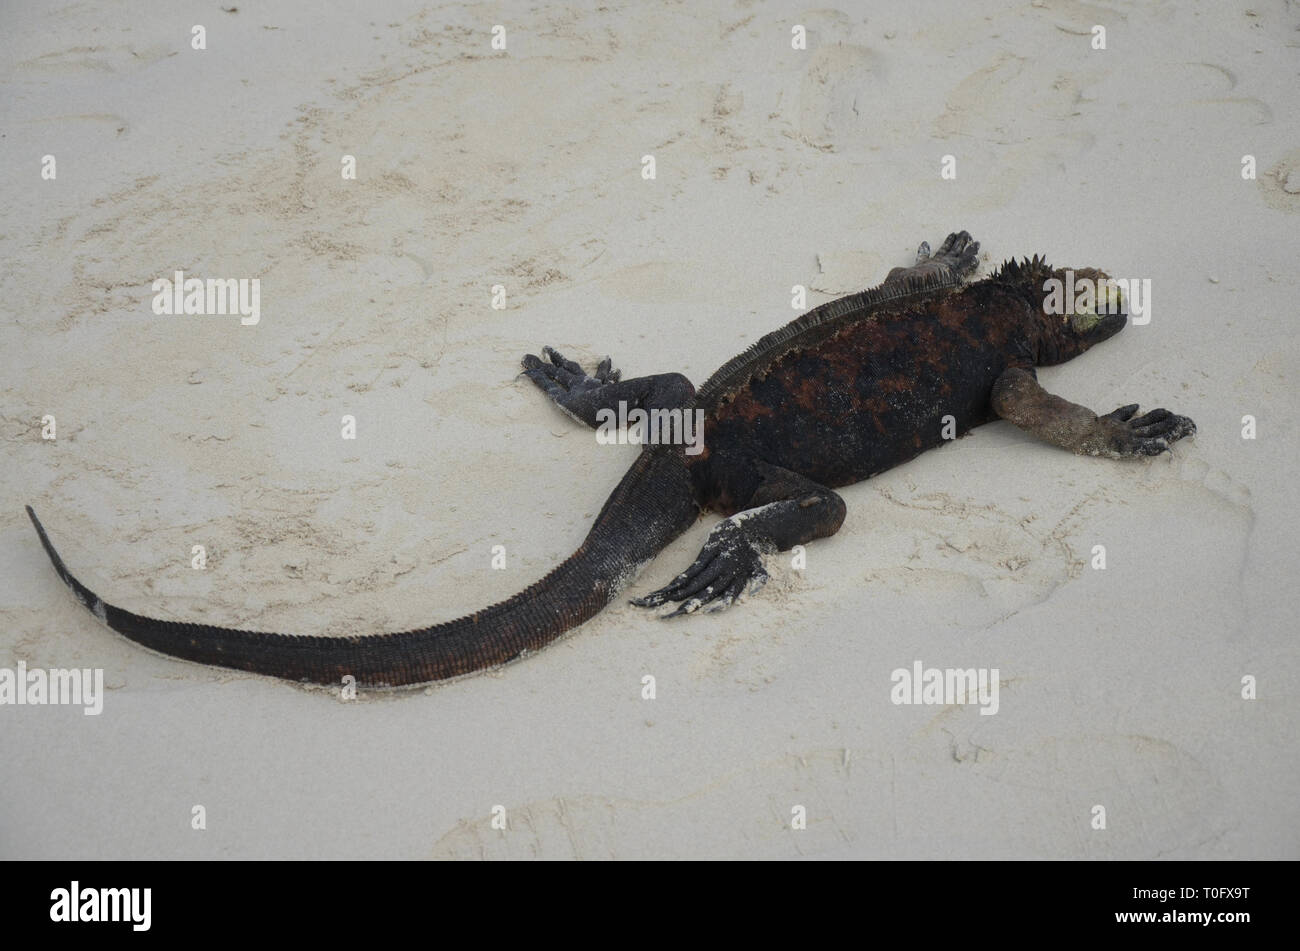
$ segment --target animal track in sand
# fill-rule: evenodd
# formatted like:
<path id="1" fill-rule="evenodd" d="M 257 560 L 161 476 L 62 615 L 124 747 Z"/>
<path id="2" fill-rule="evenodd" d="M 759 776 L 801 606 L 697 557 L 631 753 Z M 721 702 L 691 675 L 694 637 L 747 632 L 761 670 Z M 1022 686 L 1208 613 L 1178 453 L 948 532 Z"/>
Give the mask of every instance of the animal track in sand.
<path id="1" fill-rule="evenodd" d="M 1209 769 L 1187 751 L 1159 737 L 1126 734 L 1031 737 L 1019 748 L 998 748 L 989 740 L 951 733 L 916 743 L 897 756 L 880 751 L 821 748 L 787 755 L 727 773 L 671 799 L 635 799 L 589 793 L 540 799 L 506 807 L 507 830 L 492 829 L 491 815 L 459 821 L 432 845 L 431 858 L 632 858 L 650 851 L 660 858 L 701 856 L 727 850 L 740 836 L 752 857 L 884 852 L 900 845 L 928 856 L 936 830 L 944 821 L 986 825 L 989 847 L 1001 855 L 1111 858 L 1193 854 L 1232 831 L 1223 813 L 1225 791 Z M 926 793 L 954 782 L 964 785 L 962 818 L 945 820 Z M 1102 802 L 1119 820 L 1105 836 L 1088 835 L 1088 809 Z M 807 809 L 807 829 L 791 832 L 792 803 Z M 1079 828 L 1078 834 L 1061 839 L 1060 828 Z"/>
<path id="2" fill-rule="evenodd" d="M 1277 210 L 1292 213 L 1300 213 L 1300 148 L 1288 152 L 1276 163 L 1258 177 L 1257 182 L 1262 197 L 1268 206 Z"/>
<path id="3" fill-rule="evenodd" d="M 19 69 L 53 73 L 71 74 L 81 72 L 99 72 L 117 74 L 136 72 L 178 53 L 173 45 L 161 44 L 138 51 L 128 45 L 102 46 L 78 46 L 59 51 L 47 53 L 19 63 Z"/>
<path id="4" fill-rule="evenodd" d="M 876 491 L 893 506 L 883 510 L 873 505 L 872 518 L 881 547 L 871 558 L 877 566 L 867 572 L 866 581 L 912 597 L 927 590 L 941 596 L 923 610 L 949 612 L 935 620 L 961 629 L 984 628 L 1028 606 L 1045 600 L 1056 588 L 1082 572 L 1085 563 L 1071 545 L 1070 539 L 1085 521 L 1080 515 L 1087 506 L 1103 499 L 1100 493 L 1090 493 L 1053 522 L 1030 511 L 1017 514 L 995 504 L 964 499 L 939 491 L 908 497 L 900 490 L 879 485 Z"/>

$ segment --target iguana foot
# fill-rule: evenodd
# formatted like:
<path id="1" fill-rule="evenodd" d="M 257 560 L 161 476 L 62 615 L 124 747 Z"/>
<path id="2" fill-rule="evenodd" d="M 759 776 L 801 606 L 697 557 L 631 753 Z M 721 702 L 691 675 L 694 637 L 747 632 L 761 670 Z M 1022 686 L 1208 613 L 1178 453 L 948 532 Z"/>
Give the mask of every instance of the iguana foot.
<path id="1" fill-rule="evenodd" d="M 549 347 L 543 347 L 541 357 L 529 353 L 522 358 L 523 372 L 569 416 L 594 428 L 602 425 L 599 415 L 602 410 L 611 410 L 618 414 L 620 405 L 626 410 L 638 408 L 647 410 L 680 408 L 686 405 L 696 391 L 689 380 L 680 374 L 660 374 L 623 380 L 619 370 L 613 368 L 610 357 L 603 358 L 590 376 L 578 364 Z"/>
<path id="2" fill-rule="evenodd" d="M 964 231 L 949 234 L 936 254 L 929 259 L 929 263 L 941 265 L 949 269 L 958 277 L 965 277 L 973 273 L 978 267 L 979 242 L 973 240 L 968 232 Z"/>
<path id="3" fill-rule="evenodd" d="M 1137 417 L 1138 404 L 1129 404 L 1098 418 L 1098 422 L 1103 428 L 1109 450 L 1122 457 L 1142 455 L 1156 455 L 1169 450 L 1173 442 L 1196 433 L 1195 423 L 1189 418 L 1177 415 L 1166 409 L 1158 408 Z"/>
<path id="4" fill-rule="evenodd" d="M 978 266 L 979 243 L 973 240 L 967 231 L 949 234 L 936 253 L 932 254 L 928 242 L 922 242 L 918 248 L 914 265 L 907 268 L 895 268 L 890 271 L 885 283 L 936 276 L 945 279 L 963 279 L 974 273 Z"/>
<path id="5" fill-rule="evenodd" d="M 620 379 L 620 371 L 612 368 L 611 358 L 607 357 L 598 364 L 594 375 L 588 375 L 576 361 L 569 360 L 549 346 L 543 346 L 541 358 L 527 353 L 521 361 L 525 373 L 542 389 L 555 399 L 557 393 L 583 392 Z"/>
<path id="6" fill-rule="evenodd" d="M 694 563 L 668 585 L 641 598 L 632 599 L 631 603 L 643 607 L 657 607 L 668 601 L 680 602 L 678 608 L 663 617 L 675 617 L 702 609 L 708 611 L 725 610 L 743 593 L 753 593 L 765 584 L 769 576 L 762 563 L 763 546 L 746 536 L 739 523 L 729 517 L 714 528 Z"/>
<path id="7" fill-rule="evenodd" d="M 619 370 L 612 368 L 612 360 L 608 356 L 598 364 L 594 375 L 586 374 L 579 364 L 566 358 L 562 354 L 548 346 L 543 346 L 541 358 L 532 354 L 526 354 L 521 361 L 525 374 L 564 411 L 580 421 L 590 423 L 581 412 L 586 408 L 577 405 L 579 398 L 605 385 L 619 381 L 621 375 Z M 590 403 L 590 398 L 584 402 Z"/>

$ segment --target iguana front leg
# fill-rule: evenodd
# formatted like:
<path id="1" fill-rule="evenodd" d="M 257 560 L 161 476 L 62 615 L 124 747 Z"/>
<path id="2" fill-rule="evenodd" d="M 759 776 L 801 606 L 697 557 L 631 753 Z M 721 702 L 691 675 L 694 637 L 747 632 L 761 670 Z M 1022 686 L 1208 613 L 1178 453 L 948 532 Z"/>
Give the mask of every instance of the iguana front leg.
<path id="1" fill-rule="evenodd" d="M 1137 416 L 1138 404 L 1129 404 L 1103 416 L 1098 416 L 1085 407 L 1051 394 L 1040 386 L 1032 369 L 1010 368 L 999 377 L 993 388 L 992 407 L 999 416 L 1046 441 L 1079 454 L 1119 458 L 1158 454 L 1168 450 L 1172 443 L 1197 431 L 1193 421 L 1162 408 Z"/>
<path id="2" fill-rule="evenodd" d="M 589 375 L 575 362 L 549 347 L 543 347 L 541 359 L 530 353 L 522 358 L 523 372 L 569 416 L 594 428 L 598 426 L 597 413 L 603 409 L 617 410 L 620 403 L 624 403 L 627 409 L 670 409 L 684 407 L 694 394 L 694 387 L 684 375 L 675 373 L 652 375 L 621 381 L 619 370 L 612 368 L 612 360 L 607 356 L 597 367 L 594 375 Z"/>
<path id="3" fill-rule="evenodd" d="M 703 608 L 710 611 L 727 609 L 741 593 L 752 593 L 762 587 L 769 577 L 761 561 L 764 555 L 836 533 L 847 514 L 844 501 L 836 492 L 789 470 L 757 461 L 763 479 L 745 508 L 716 525 L 693 564 L 667 586 L 631 602 L 641 607 L 656 607 L 668 601 L 682 602 L 676 610 L 664 616 L 673 617 Z"/>

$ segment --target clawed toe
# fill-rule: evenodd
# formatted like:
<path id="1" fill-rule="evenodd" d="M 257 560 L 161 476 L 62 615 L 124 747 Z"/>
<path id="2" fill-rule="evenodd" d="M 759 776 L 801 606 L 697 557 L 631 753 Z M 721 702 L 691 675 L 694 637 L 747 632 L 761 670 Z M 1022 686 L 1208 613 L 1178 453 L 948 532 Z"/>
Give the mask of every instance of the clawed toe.
<path id="1" fill-rule="evenodd" d="M 1121 422 L 1125 422 L 1132 418 L 1139 408 L 1139 404 L 1128 404 L 1117 409 L 1106 415 L 1103 418 L 1115 420 Z"/>
<path id="2" fill-rule="evenodd" d="M 595 378 L 601 382 L 606 383 L 618 382 L 621 377 L 621 371 L 612 367 L 612 359 L 607 355 L 598 365 L 595 372 Z"/>
<path id="3" fill-rule="evenodd" d="M 573 376 L 580 378 L 587 377 L 579 364 L 574 361 L 566 359 L 561 353 L 548 346 L 544 346 L 542 350 L 542 356 L 550 360 L 552 364 Z"/>
<path id="4" fill-rule="evenodd" d="M 526 354 L 521 361 L 523 371 L 537 386 L 550 395 L 567 392 L 567 383 L 561 376 L 560 368 L 549 362 L 543 360 L 533 354 Z"/>

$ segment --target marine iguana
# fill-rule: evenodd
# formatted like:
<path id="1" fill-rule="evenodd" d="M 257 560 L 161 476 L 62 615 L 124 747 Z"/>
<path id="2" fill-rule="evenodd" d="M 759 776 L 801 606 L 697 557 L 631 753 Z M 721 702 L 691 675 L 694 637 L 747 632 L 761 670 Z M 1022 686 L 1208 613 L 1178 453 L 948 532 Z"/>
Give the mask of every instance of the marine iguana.
<path id="1" fill-rule="evenodd" d="M 766 336 L 720 368 L 696 391 L 685 375 L 670 373 L 623 380 L 606 357 L 591 375 L 550 347 L 522 357 L 523 372 L 569 415 L 591 426 L 620 402 L 640 410 L 703 410 L 703 450 L 692 456 L 682 445 L 646 445 L 604 505 L 579 549 L 542 579 L 511 598 L 461 618 L 402 633 L 340 637 L 282 635 L 155 619 L 106 603 L 69 573 L 30 506 L 26 509 L 57 572 L 81 602 L 112 629 L 147 647 L 178 658 L 301 681 L 335 685 L 351 674 L 361 686 L 417 685 L 503 664 L 544 646 L 595 615 L 631 582 L 641 568 L 708 510 L 722 515 L 693 564 L 664 587 L 632 602 L 645 607 L 677 603 L 670 616 L 724 607 L 766 582 L 763 555 L 834 534 L 845 518 L 845 502 L 833 489 L 867 479 L 942 443 L 945 416 L 959 436 L 998 417 L 1074 453 L 1122 458 L 1157 454 L 1196 430 L 1191 420 L 1161 408 L 1139 415 L 1136 403 L 1100 415 L 1049 393 L 1037 383 L 1035 368 L 1067 361 L 1120 331 L 1128 321 L 1122 309 L 1104 314 L 1085 306 L 1063 315 L 1047 313 L 1047 282 L 1066 278 L 1039 257 L 1007 262 L 989 277 L 971 284 L 979 245 L 965 231 L 949 235 L 935 255 L 922 243 L 913 266 L 893 269 L 880 286 L 821 305 Z M 1074 274 L 1106 280 L 1096 269 L 1079 269 Z"/>

